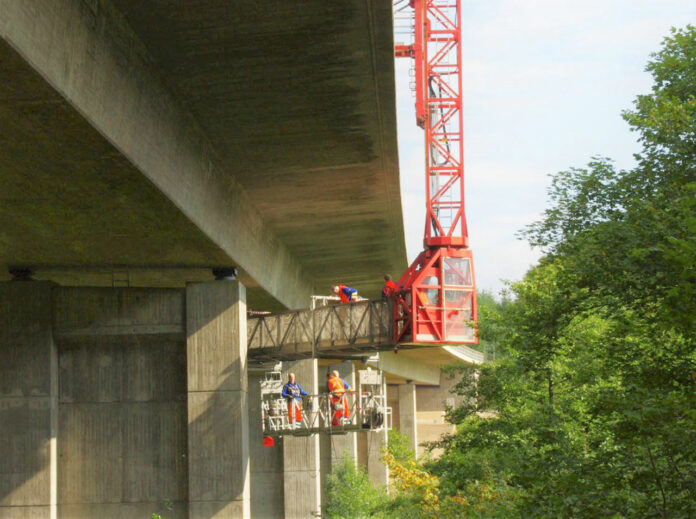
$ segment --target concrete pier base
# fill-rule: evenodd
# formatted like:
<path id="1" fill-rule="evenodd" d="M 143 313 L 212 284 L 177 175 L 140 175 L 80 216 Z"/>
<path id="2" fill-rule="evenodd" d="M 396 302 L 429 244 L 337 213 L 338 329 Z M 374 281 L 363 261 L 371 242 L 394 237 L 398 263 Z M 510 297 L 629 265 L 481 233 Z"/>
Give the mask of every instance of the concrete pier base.
<path id="1" fill-rule="evenodd" d="M 250 484 L 246 344 L 246 296 L 244 286 L 237 281 L 215 281 L 188 285 L 186 290 L 188 393 L 189 519 L 225 519 L 250 518 Z"/>

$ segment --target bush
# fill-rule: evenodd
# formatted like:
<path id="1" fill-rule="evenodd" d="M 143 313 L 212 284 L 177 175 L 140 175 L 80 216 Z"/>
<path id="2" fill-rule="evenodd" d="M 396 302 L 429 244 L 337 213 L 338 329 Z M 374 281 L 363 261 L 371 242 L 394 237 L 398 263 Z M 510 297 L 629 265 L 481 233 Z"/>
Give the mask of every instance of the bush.
<path id="1" fill-rule="evenodd" d="M 333 473 L 328 476 L 327 485 L 327 499 L 323 516 L 332 519 L 355 519 L 371 517 L 375 517 L 378 509 L 387 496 L 385 490 L 376 487 L 371 484 L 365 471 L 361 468 L 356 468 L 354 462 L 345 456 L 341 464 Z"/>

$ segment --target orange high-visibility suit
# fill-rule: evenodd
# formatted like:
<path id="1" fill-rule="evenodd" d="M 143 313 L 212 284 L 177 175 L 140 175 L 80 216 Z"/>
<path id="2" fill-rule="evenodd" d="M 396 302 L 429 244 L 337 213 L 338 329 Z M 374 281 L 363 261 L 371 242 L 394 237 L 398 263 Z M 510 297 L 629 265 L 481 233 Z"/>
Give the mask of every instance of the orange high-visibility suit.
<path id="1" fill-rule="evenodd" d="M 342 380 L 339 377 L 333 376 L 327 382 L 329 392 L 331 393 L 332 417 L 332 425 L 337 426 L 341 425 L 341 416 L 348 418 L 350 417 L 350 411 L 348 405 L 348 400 L 345 394 L 346 388 Z"/>

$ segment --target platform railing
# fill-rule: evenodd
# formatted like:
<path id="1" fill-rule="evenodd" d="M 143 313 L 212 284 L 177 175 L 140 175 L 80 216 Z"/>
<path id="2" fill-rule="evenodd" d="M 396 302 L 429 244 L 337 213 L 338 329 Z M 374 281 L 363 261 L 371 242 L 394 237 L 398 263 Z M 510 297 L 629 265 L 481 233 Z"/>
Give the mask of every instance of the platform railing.
<path id="1" fill-rule="evenodd" d="M 361 430 L 377 431 L 385 429 L 390 430 L 392 423 L 392 409 L 386 405 L 386 395 L 365 391 L 359 393 L 350 391 L 340 398 L 327 394 L 303 396 L 299 402 L 282 398 L 264 397 L 262 401 L 262 425 L 265 436 L 280 436 L 284 435 L 301 436 L 318 433 L 339 434 Z M 301 420 L 296 420 L 296 410 L 300 410 Z"/>
<path id="2" fill-rule="evenodd" d="M 248 339 L 248 355 L 255 360 L 289 360 L 336 355 L 357 355 L 391 347 L 392 341 L 392 332 L 390 303 L 386 301 L 370 301 L 366 300 L 352 303 L 322 306 L 313 310 L 291 311 L 272 315 L 252 317 L 247 321 Z"/>

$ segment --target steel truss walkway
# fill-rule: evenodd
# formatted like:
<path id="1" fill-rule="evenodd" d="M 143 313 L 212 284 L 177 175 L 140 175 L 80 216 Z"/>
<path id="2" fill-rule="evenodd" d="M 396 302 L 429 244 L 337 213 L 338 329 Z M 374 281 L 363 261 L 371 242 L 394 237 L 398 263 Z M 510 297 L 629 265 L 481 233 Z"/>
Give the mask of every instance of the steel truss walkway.
<path id="1" fill-rule="evenodd" d="M 366 300 L 354 303 L 326 306 L 311 310 L 292 311 L 264 316 L 249 318 L 247 322 L 248 344 L 248 359 L 255 363 L 298 360 L 308 358 L 330 358 L 367 357 L 376 352 L 394 349 L 391 302 Z M 466 346 L 447 343 L 425 343 L 399 342 L 398 347 L 402 349 L 445 346 L 450 351 L 461 354 L 478 364 L 484 362 L 484 354 Z"/>
<path id="2" fill-rule="evenodd" d="M 255 362 L 285 360 L 296 360 L 306 358 L 337 358 L 343 356 L 368 356 L 377 351 L 392 349 L 392 314 L 390 303 L 383 301 L 362 301 L 354 303 L 326 306 L 311 310 L 291 311 L 272 315 L 249 318 L 247 322 L 248 340 L 248 357 Z"/>

